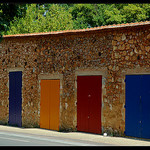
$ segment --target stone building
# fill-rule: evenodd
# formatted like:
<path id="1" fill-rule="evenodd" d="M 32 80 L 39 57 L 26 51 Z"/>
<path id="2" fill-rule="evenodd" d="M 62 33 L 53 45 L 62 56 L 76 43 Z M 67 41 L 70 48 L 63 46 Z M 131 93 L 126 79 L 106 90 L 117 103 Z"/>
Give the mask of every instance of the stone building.
<path id="1" fill-rule="evenodd" d="M 145 123 L 150 126 L 150 109 L 147 107 L 150 103 L 150 27 L 150 21 L 142 22 L 104 26 L 93 28 L 77 30 L 51 32 L 43 33 L 24 34 L 14 35 L 5 35 L 0 45 L 0 124 L 5 124 L 16 125 L 26 127 L 37 127 L 46 128 L 54 130 L 66 130 L 90 132 L 100 134 L 104 132 L 115 134 L 123 135 L 125 130 L 125 135 L 148 138 L 150 138 L 150 129 L 145 124 L 144 120 L 138 117 L 144 115 L 149 122 Z M 140 101 L 143 96 L 139 95 L 140 87 L 147 90 L 147 95 L 144 101 L 144 106 Z M 148 82 L 143 82 L 136 77 L 143 78 Z M 138 82 L 146 84 L 142 87 Z M 137 136 L 134 132 L 139 133 Z M 141 109 L 147 112 L 140 111 Z M 146 135 L 145 131 L 149 134 Z"/>

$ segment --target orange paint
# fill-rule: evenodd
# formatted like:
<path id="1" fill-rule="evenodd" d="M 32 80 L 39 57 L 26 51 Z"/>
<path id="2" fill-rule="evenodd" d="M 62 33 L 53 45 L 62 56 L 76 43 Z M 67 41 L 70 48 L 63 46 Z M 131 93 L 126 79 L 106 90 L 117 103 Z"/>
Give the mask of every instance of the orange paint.
<path id="1" fill-rule="evenodd" d="M 54 130 L 59 130 L 59 115 L 60 93 L 60 80 L 41 80 L 41 99 L 40 116 L 40 127 L 43 128 Z"/>

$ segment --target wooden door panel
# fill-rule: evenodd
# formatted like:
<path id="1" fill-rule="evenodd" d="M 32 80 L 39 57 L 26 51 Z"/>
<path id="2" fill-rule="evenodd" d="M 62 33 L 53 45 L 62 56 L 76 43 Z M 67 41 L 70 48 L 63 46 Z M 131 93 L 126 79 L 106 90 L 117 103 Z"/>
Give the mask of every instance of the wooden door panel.
<path id="1" fill-rule="evenodd" d="M 59 130 L 59 115 L 60 93 L 60 80 L 41 80 L 41 101 L 40 118 L 40 127 L 43 128 L 54 130 Z"/>
<path id="2" fill-rule="evenodd" d="M 96 133 L 101 133 L 101 102 L 102 80 L 102 76 L 78 76 L 77 79 L 77 130 L 80 131 Z"/>
<path id="3" fill-rule="evenodd" d="M 49 110 L 49 106 L 50 100 L 49 95 L 50 89 L 48 80 L 41 80 L 41 97 L 40 112 L 40 127 L 42 128 L 49 129 L 49 116 L 50 118 Z"/>
<path id="4" fill-rule="evenodd" d="M 59 130 L 59 109 L 60 99 L 59 101 L 60 97 L 60 80 L 51 80 L 50 87 L 51 90 L 50 95 L 50 129 L 55 130 Z"/>

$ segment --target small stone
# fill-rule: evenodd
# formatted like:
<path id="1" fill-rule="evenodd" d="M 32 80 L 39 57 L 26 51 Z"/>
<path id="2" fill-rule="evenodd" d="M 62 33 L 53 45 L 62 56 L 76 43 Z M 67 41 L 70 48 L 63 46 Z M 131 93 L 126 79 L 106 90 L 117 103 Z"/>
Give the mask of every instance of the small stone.
<path id="1" fill-rule="evenodd" d="M 113 46 L 117 45 L 117 41 L 112 40 L 112 44 Z"/>
<path id="2" fill-rule="evenodd" d="M 130 52 L 130 56 L 133 56 L 133 52 Z"/>
<path id="3" fill-rule="evenodd" d="M 121 46 L 124 42 L 122 41 L 120 42 Z"/>
<path id="4" fill-rule="evenodd" d="M 126 55 L 125 60 L 129 60 L 129 56 L 127 56 Z"/>
<path id="5" fill-rule="evenodd" d="M 124 50 L 125 48 L 125 44 L 121 45 L 121 43 L 118 48 L 120 50 Z"/>
<path id="6" fill-rule="evenodd" d="M 121 49 L 121 45 L 119 45 L 118 47 L 119 51 Z"/>
<path id="7" fill-rule="evenodd" d="M 140 46 L 141 50 L 144 50 L 145 49 L 143 45 L 141 43 Z"/>
<path id="8" fill-rule="evenodd" d="M 128 41 L 130 44 L 133 44 L 133 39 L 132 39 Z"/>
<path id="9" fill-rule="evenodd" d="M 150 50 L 150 46 L 146 46 L 145 49 L 148 53 Z"/>
<path id="10" fill-rule="evenodd" d="M 123 41 L 126 40 L 126 37 L 124 33 L 122 36 L 122 39 Z"/>
<path id="11" fill-rule="evenodd" d="M 147 37 L 147 39 L 150 39 L 150 34 L 148 34 Z"/>
<path id="12" fill-rule="evenodd" d="M 122 50 L 126 49 L 125 48 L 125 44 L 122 45 Z"/>
<path id="13" fill-rule="evenodd" d="M 142 52 L 143 51 L 139 50 L 139 54 L 142 54 Z"/>
<path id="14" fill-rule="evenodd" d="M 115 58 L 118 58 L 118 53 L 115 53 Z"/>
<path id="15" fill-rule="evenodd" d="M 113 47 L 114 52 L 117 48 L 117 46 L 113 46 Z"/>
<path id="16" fill-rule="evenodd" d="M 116 39 L 117 41 L 121 41 L 121 37 L 119 36 L 117 36 Z"/>
<path id="17" fill-rule="evenodd" d="M 65 103 L 65 109 L 67 109 L 68 105 L 69 104 Z"/>
<path id="18" fill-rule="evenodd" d="M 138 58 L 135 56 L 133 56 L 133 60 L 136 60 Z"/>
<path id="19" fill-rule="evenodd" d="M 114 82 L 114 79 L 113 76 L 111 82 Z"/>
<path id="20" fill-rule="evenodd" d="M 135 47 L 134 52 L 137 53 L 138 53 L 137 49 Z"/>
<path id="21" fill-rule="evenodd" d="M 126 51 L 123 51 L 123 55 L 126 55 Z"/>
<path id="22" fill-rule="evenodd" d="M 126 46 L 126 49 L 130 49 L 130 45 L 128 43 Z"/>
<path id="23" fill-rule="evenodd" d="M 130 39 L 132 39 L 132 35 L 130 35 Z"/>
<path id="24" fill-rule="evenodd" d="M 115 71 L 116 67 L 114 66 L 112 70 Z"/>
<path id="25" fill-rule="evenodd" d="M 118 65 L 115 70 L 118 71 L 119 69 Z"/>
<path id="26" fill-rule="evenodd" d="M 112 68 L 111 64 L 108 68 L 111 70 Z"/>

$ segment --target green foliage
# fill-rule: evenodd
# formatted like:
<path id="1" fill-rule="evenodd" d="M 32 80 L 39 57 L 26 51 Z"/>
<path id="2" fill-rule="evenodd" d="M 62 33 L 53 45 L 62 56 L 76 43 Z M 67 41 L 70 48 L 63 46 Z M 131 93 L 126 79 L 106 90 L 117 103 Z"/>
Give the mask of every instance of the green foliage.
<path id="1" fill-rule="evenodd" d="M 118 3 L 120 4 L 48 4 L 50 3 L 43 4 L 37 3 L 39 4 L 23 4 L 25 5 L 14 4 L 10 6 L 2 4 L 0 4 L 0 28 L 4 34 L 19 34 L 24 33 L 45 32 L 63 30 L 80 29 L 105 25 L 117 24 L 124 23 L 137 22 L 149 20 L 150 22 L 150 4 L 127 4 L 129 3 L 124 4 Z M 7 11 L 9 13 L 6 13 L 6 9 Z"/>
<path id="2" fill-rule="evenodd" d="M 3 33 L 7 31 L 10 24 L 10 20 L 11 21 L 13 20 L 15 16 L 19 18 L 25 15 L 26 8 L 24 4 L 13 4 L 9 3 L 11 4 L 5 3 L 1 3 L 0 6 L 0 32 Z"/>
<path id="3" fill-rule="evenodd" d="M 70 11 L 73 17 L 74 29 L 86 28 L 91 27 L 95 27 L 103 24 L 103 7 L 101 6 L 105 6 L 103 4 L 97 5 L 99 4 L 75 4 L 71 9 L 70 7 Z"/>
<path id="4" fill-rule="evenodd" d="M 31 4 L 27 6 L 26 16 L 20 19 L 16 17 L 15 18 L 10 24 L 10 27 L 8 32 L 6 33 L 9 34 L 14 34 L 25 33 L 44 32 L 62 30 L 66 30 L 73 29 L 72 22 L 72 16 L 68 12 L 64 10 L 64 8 L 59 6 L 59 5 L 54 4 L 50 5 L 48 9 L 46 8 L 48 10 L 45 10 L 45 8 L 43 5 Z"/>
<path id="5" fill-rule="evenodd" d="M 106 24 L 114 24 L 123 23 L 138 22 L 148 20 L 150 20 L 150 4 L 145 4 L 147 5 L 143 4 L 112 4 L 108 6 L 104 13 L 104 17 L 106 21 Z"/>
<path id="6" fill-rule="evenodd" d="M 146 4 L 139 4 L 142 9 L 145 10 L 146 14 L 146 20 L 150 20 L 150 4 L 148 3 L 149 4 L 144 3 Z"/>
<path id="7" fill-rule="evenodd" d="M 147 19 L 146 13 L 145 9 L 142 9 L 139 4 L 129 4 L 126 6 L 124 6 L 121 13 L 124 15 L 125 21 L 125 22 L 129 22 L 127 23 L 131 22 L 135 22 L 144 21 L 146 19 Z"/>
<path id="8" fill-rule="evenodd" d="M 118 7 L 115 6 L 115 4 L 113 4 L 109 6 L 105 9 L 104 14 L 104 18 L 106 22 L 107 25 L 112 24 L 116 24 L 121 23 L 125 21 L 124 19 L 124 15 L 122 15 L 120 10 L 116 8 Z"/>

